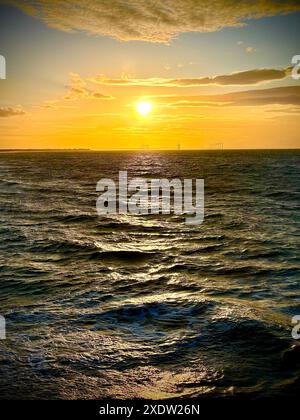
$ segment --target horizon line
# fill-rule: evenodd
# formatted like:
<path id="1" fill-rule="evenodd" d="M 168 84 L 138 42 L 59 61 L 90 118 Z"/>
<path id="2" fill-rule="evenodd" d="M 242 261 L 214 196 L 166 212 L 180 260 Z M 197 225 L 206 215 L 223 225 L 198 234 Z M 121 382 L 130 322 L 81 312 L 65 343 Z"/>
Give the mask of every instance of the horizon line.
<path id="1" fill-rule="evenodd" d="M 266 151 L 285 150 L 300 150 L 300 147 L 293 148 L 213 148 L 215 149 L 209 148 L 196 149 L 190 148 L 185 149 L 183 148 L 179 149 L 175 148 L 170 149 L 162 148 L 158 148 L 140 149 L 142 148 L 130 149 L 123 148 L 117 149 L 102 149 L 80 148 L 11 148 L 13 149 L 5 148 L 0 148 L 0 153 L 7 152 L 15 152 L 19 151 L 24 152 L 36 151 L 47 152 L 64 152 L 68 151 L 73 152 L 117 152 L 126 151 L 130 152 L 135 151 L 135 152 L 168 151 L 174 151 L 178 152 L 187 151 L 216 151 L 220 152 L 229 151 L 255 151 L 262 150 Z"/>

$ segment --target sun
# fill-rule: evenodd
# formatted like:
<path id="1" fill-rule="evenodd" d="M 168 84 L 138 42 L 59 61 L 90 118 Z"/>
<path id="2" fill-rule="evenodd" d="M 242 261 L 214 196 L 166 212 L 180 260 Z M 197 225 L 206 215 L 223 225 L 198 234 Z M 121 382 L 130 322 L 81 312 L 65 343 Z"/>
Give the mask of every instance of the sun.
<path id="1" fill-rule="evenodd" d="M 152 110 L 152 104 L 150 102 L 146 101 L 142 101 L 137 103 L 136 108 L 137 112 L 142 116 L 147 116 Z"/>

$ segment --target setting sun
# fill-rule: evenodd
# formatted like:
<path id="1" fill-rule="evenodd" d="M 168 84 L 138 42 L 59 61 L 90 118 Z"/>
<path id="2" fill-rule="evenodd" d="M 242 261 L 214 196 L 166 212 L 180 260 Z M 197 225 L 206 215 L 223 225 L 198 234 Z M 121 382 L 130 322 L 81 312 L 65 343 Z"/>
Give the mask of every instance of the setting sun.
<path id="1" fill-rule="evenodd" d="M 136 107 L 137 112 L 141 115 L 144 116 L 148 115 L 152 110 L 152 104 L 150 102 L 144 101 L 142 101 L 138 103 Z"/>

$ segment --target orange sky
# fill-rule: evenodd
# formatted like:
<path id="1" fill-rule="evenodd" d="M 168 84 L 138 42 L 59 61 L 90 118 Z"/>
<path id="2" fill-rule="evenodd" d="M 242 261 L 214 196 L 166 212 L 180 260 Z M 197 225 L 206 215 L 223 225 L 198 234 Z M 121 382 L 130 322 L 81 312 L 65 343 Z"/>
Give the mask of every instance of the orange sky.
<path id="1" fill-rule="evenodd" d="M 133 31 L 133 23 L 129 20 L 127 30 L 117 19 L 113 26 L 102 17 L 99 33 L 94 34 L 98 17 L 89 9 L 90 1 L 81 12 L 87 19 L 83 25 L 82 15 L 72 15 L 73 10 L 63 10 L 60 14 L 49 6 L 40 20 L 35 18 L 35 9 L 24 9 L 20 2 L 15 2 L 22 10 L 8 6 L 2 6 L 3 21 L 0 53 L 5 56 L 7 63 L 7 80 L 0 80 L 0 148 L 79 148 L 102 149 L 176 149 L 179 143 L 182 149 L 225 148 L 300 148 L 300 83 L 291 77 L 291 57 L 300 52 L 296 48 L 299 32 L 297 7 L 292 3 L 283 11 L 292 13 L 283 16 L 276 2 L 270 1 L 257 20 L 249 20 L 244 28 L 238 22 L 245 17 L 245 10 L 237 8 L 232 19 L 226 8 L 226 2 L 219 1 L 224 10 L 223 21 L 217 20 L 214 10 L 206 9 L 208 27 L 182 27 L 178 21 L 172 30 L 163 22 L 159 21 L 160 34 L 140 20 L 137 9 L 135 15 L 137 31 Z M 139 101 L 148 101 L 152 106 L 152 111 L 144 117 L 135 110 Z M 170 0 L 174 8 L 183 3 Z M 194 23 L 186 9 L 186 19 Z M 139 31 L 141 24 L 146 32 Z M 153 8 L 150 13 L 160 13 Z M 146 8 L 146 2 L 138 2 Z"/>

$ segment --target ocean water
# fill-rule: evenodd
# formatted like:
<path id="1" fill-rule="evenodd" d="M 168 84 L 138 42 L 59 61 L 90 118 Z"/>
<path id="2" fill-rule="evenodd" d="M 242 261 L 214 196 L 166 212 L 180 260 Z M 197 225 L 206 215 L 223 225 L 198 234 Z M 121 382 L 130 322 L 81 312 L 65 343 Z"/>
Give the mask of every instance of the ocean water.
<path id="1" fill-rule="evenodd" d="M 31 152 L 0 153 L 0 314 L 7 319 L 7 340 L 0 340 L 0 398 L 125 398 L 220 397 L 225 398 L 297 395 L 300 391 L 300 342 L 291 337 L 291 317 L 300 313 L 299 226 L 300 192 L 300 151 L 252 151 L 150 152 Z M 96 182 L 104 177 L 117 179 L 119 170 L 127 170 L 129 177 L 162 178 L 205 178 L 205 217 L 203 225 L 186 225 L 182 216 L 168 215 L 142 216 L 124 215 L 98 216 L 96 212 Z"/>

